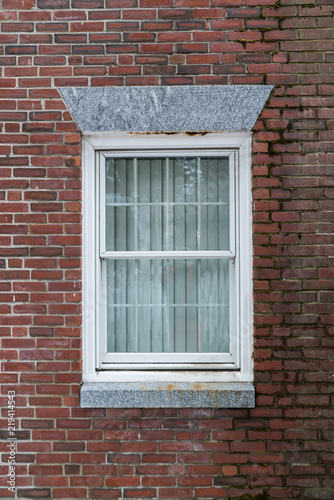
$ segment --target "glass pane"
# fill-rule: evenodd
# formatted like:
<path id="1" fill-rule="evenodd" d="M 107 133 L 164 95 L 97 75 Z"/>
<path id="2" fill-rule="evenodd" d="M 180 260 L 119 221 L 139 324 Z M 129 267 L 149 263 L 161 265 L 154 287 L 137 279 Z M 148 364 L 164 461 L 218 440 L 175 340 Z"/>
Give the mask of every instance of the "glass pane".
<path id="1" fill-rule="evenodd" d="M 106 163 L 106 251 L 164 251 L 229 250 L 229 171 L 228 158 L 178 157 L 176 158 L 107 158 Z"/>
<path id="2" fill-rule="evenodd" d="M 108 352 L 141 352 L 218 353 L 229 352 L 229 264 L 227 259 L 209 259 L 203 260 L 195 259 L 179 260 L 141 259 L 107 260 L 107 338 Z"/>

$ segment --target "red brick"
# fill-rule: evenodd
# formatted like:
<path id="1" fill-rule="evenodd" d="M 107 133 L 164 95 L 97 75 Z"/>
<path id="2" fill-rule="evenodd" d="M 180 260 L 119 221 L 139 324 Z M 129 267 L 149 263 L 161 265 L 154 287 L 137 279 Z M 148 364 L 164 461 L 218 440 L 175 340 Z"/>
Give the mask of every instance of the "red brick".
<path id="1" fill-rule="evenodd" d="M 199 18 L 201 19 L 216 18 L 220 19 L 225 17 L 226 13 L 226 9 L 216 8 L 205 9 L 201 8 L 197 8 L 193 10 L 193 13 L 194 19 Z"/>
<path id="2" fill-rule="evenodd" d="M 331 68 L 333 47 L 331 17 L 333 6 L 325 0 L 312 7 L 303 2 L 298 6 L 287 0 L 280 6 L 273 0 L 246 0 L 212 0 L 176 0 L 174 7 L 169 0 L 118 0 L 92 3 L 88 0 L 37 0 L 36 9 L 33 0 L 3 0 L 1 43 L 4 48 L 0 61 L 4 68 L 0 85 L 2 105 L 1 155 L 2 244 L 1 277 L 3 325 L 0 330 L 6 358 L 2 380 L 4 384 L 17 383 L 20 371 L 20 416 L 22 427 L 31 430 L 31 447 L 21 449 L 22 458 L 57 456 L 72 454 L 80 466 L 66 464 L 61 472 L 35 476 L 34 465 L 20 465 L 26 486 L 22 482 L 21 496 L 112 498 L 129 497 L 156 497 L 159 491 L 166 498 L 207 498 L 263 495 L 263 488 L 278 498 L 286 498 L 288 487 L 290 496 L 308 496 L 310 489 L 328 485 L 319 479 L 330 472 L 329 435 L 324 435 L 330 418 L 328 384 L 333 362 L 326 360 L 333 345 L 333 315 L 331 310 L 333 277 L 330 267 L 332 251 L 332 152 L 333 126 Z M 80 290 L 81 222 L 80 144 L 78 131 L 55 86 L 262 84 L 276 84 L 274 93 L 253 129 L 254 269 L 255 381 L 258 405 L 253 410 L 171 409 L 139 409 L 81 410 L 77 407 L 81 370 Z M 120 486 L 104 488 L 101 473 Z M 107 459 L 130 460 L 122 465 L 104 464 Z M 71 429 L 71 423 L 85 428 Z M 63 428 L 54 431 L 55 422 Z M 30 409 L 25 394 L 30 394 Z"/>
<path id="3" fill-rule="evenodd" d="M 189 498 L 189 494 L 190 495 L 192 490 L 188 488 L 160 488 L 159 493 L 161 498 L 176 498 L 174 499 L 181 498 Z"/>
<path id="4" fill-rule="evenodd" d="M 247 463 L 248 461 L 248 456 L 247 454 L 235 453 L 231 454 L 227 453 L 226 454 L 222 454 L 216 453 L 218 454 L 214 454 L 213 459 L 214 463 L 239 464 Z"/>

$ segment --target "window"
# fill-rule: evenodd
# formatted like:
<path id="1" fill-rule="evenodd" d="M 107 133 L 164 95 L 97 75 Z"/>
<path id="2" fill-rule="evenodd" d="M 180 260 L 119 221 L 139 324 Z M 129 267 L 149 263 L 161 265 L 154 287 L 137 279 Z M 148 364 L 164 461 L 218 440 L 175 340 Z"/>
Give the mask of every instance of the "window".
<path id="1" fill-rule="evenodd" d="M 254 407 L 254 394 L 252 364 L 251 201 L 251 132 L 274 86 L 238 85 L 190 86 L 63 88 L 59 91 L 83 135 L 84 236 L 83 247 L 83 380 L 80 403 L 82 407 L 152 407 L 187 406 Z"/>
<path id="2" fill-rule="evenodd" d="M 100 326 L 101 357 L 100 369 L 127 368 L 195 368 L 238 367 L 238 348 L 235 315 L 236 302 L 235 289 L 235 153 L 230 151 L 172 149 L 174 150 L 109 151 L 100 153 L 100 211 L 99 222 L 100 240 L 102 316 Z"/>
<path id="3" fill-rule="evenodd" d="M 251 286 L 250 133 L 228 134 L 141 134 L 117 133 L 105 135 L 91 134 L 84 140 L 85 156 L 84 174 L 85 196 L 84 218 L 86 233 L 84 262 L 86 295 L 85 308 L 85 376 L 87 382 L 102 381 L 137 382 L 150 380 L 160 382 L 238 382 L 252 380 L 251 351 Z"/>

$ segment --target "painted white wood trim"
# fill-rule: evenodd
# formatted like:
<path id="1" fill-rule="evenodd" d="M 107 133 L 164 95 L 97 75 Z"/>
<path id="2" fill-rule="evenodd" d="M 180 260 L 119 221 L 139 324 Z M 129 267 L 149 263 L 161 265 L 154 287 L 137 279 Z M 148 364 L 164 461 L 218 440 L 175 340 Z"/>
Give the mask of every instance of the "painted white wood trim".
<path id="1" fill-rule="evenodd" d="M 177 146 L 173 147 L 161 147 L 136 149 L 132 149 L 130 148 L 113 150 L 112 152 L 108 151 L 100 151 L 107 158 L 121 157 L 134 158 L 141 156 L 141 157 L 160 158 L 186 156 L 195 158 L 200 156 L 205 157 L 216 156 L 229 158 L 233 152 L 229 149 L 202 147 L 204 148 L 199 149 Z"/>
<path id="2" fill-rule="evenodd" d="M 232 133 L 189 136 L 185 134 L 178 134 L 178 139 L 173 135 L 148 134 L 144 135 L 140 134 L 118 133 L 112 134 L 89 134 L 83 138 L 83 198 L 84 202 L 83 229 L 84 242 L 83 247 L 83 302 L 84 312 L 83 316 L 84 376 L 85 381 L 138 380 L 138 372 L 122 371 L 103 372 L 105 378 L 101 379 L 96 368 L 100 363 L 104 353 L 95 342 L 95 335 L 99 328 L 99 308 L 102 299 L 93 300 L 97 293 L 96 286 L 101 288 L 96 275 L 100 275 L 100 265 L 95 245 L 99 237 L 98 233 L 93 240 L 95 222 L 92 207 L 96 207 L 96 196 L 94 186 L 98 189 L 96 185 L 94 150 L 110 147 L 117 142 L 117 147 L 124 147 L 130 135 L 130 141 L 133 147 L 138 149 L 139 143 L 149 147 L 161 148 L 162 144 L 166 147 L 175 147 L 178 141 L 185 139 L 187 145 L 183 143 L 182 148 L 203 147 L 210 147 L 231 149 L 239 148 L 239 159 L 242 182 L 239 193 L 241 202 L 246 204 L 240 222 L 239 235 L 246 239 L 240 249 L 240 288 L 242 292 L 240 299 L 240 343 L 242 347 L 240 355 L 240 372 L 231 373 L 226 371 L 216 372 L 199 370 L 187 372 L 167 371 L 168 376 L 163 372 L 140 372 L 141 381 L 143 376 L 150 380 L 172 380 L 185 380 L 188 376 L 190 381 L 196 380 L 225 381 L 253 381 L 252 344 L 252 288 L 251 215 L 251 132 Z M 100 353 L 99 360 L 96 356 L 98 349 Z M 231 258 L 231 254 L 220 257 Z M 93 262 L 97 262 L 96 268 Z"/>
<path id="3" fill-rule="evenodd" d="M 96 199 L 95 151 L 89 142 L 83 139 L 82 143 L 83 163 L 84 168 L 82 173 L 83 187 L 83 290 L 83 374 L 94 374 L 96 369 L 96 346 L 95 342 L 96 322 L 96 257 L 95 210 L 86 208 L 91 207 L 95 207 Z"/>
<path id="4" fill-rule="evenodd" d="M 118 353 L 108 353 L 104 356 L 103 363 L 144 363 L 153 365 L 162 363 L 167 364 L 174 362 L 183 364 L 204 363 L 208 364 L 221 363 L 226 363 L 233 364 L 235 369 L 235 363 L 230 353 L 154 353 L 150 352 L 142 353 Z"/>
<path id="5" fill-rule="evenodd" d="M 246 131 L 242 132 L 209 133 L 203 135 L 200 133 L 189 135 L 185 133 L 170 134 L 150 133 L 141 133 L 119 132 L 108 133 L 102 132 L 89 132 L 84 135 L 86 141 L 88 141 L 95 150 L 105 150 L 118 149 L 116 150 L 129 149 L 134 150 L 167 148 L 168 149 L 182 149 L 188 148 L 197 150 L 208 148 L 212 149 L 217 148 L 218 150 L 239 148 L 247 138 L 251 137 L 251 132 Z M 129 153 L 130 157 L 134 153 Z"/>
<path id="6" fill-rule="evenodd" d="M 125 370 L 97 371 L 94 373 L 83 373 L 83 382 L 147 382 L 151 381 L 160 382 L 208 382 L 253 382 L 253 374 L 248 374 L 238 371 L 214 370 L 216 371 L 202 369 L 190 371 L 188 370 L 158 370 L 154 369 L 141 371 L 135 370 Z"/>
<path id="7" fill-rule="evenodd" d="M 236 175 L 240 166 L 236 160 L 236 155 L 234 151 L 233 153 L 229 155 L 229 245 L 230 251 L 234 256 L 236 253 L 236 232 L 235 228 L 236 220 L 236 207 L 239 202 L 236 179 L 237 181 Z"/>
<path id="8" fill-rule="evenodd" d="M 230 190 L 229 195 L 230 206 L 229 210 L 230 216 L 230 249 L 237 258 L 229 260 L 229 328 L 230 336 L 229 340 L 230 350 L 236 369 L 240 367 L 240 359 L 239 352 L 240 348 L 239 333 L 239 328 L 237 319 L 239 307 L 238 302 L 239 298 L 238 293 L 239 288 L 238 283 L 239 253 L 239 235 L 236 229 L 238 222 L 238 217 L 239 213 L 238 208 L 241 201 L 238 188 L 238 172 L 241 167 L 236 156 L 236 151 L 228 157 L 230 162 L 229 167 L 230 182 L 229 186 Z"/>
<path id="9" fill-rule="evenodd" d="M 206 370 L 236 370 L 237 368 L 234 363 L 218 363 L 214 365 L 211 363 L 181 363 L 177 362 L 173 363 L 133 363 L 128 361 L 127 363 L 121 363 L 117 364 L 109 363 L 102 363 L 100 370 L 133 370 L 137 371 L 148 370 L 166 370 L 170 371 L 179 370 L 192 370 L 196 371 L 201 370 L 201 371 Z"/>
<path id="10" fill-rule="evenodd" d="M 252 213 L 251 168 L 251 135 L 242 144 L 239 149 L 240 164 L 243 168 L 240 172 L 240 198 L 242 201 L 242 216 L 239 217 L 240 221 L 240 238 L 242 237 L 243 244 L 240 250 L 240 264 L 239 268 L 240 278 L 240 297 L 239 301 L 240 305 L 240 342 L 243 348 L 240 350 L 241 360 L 241 372 L 248 374 L 253 374 L 253 294 L 252 271 Z"/>
<path id="11" fill-rule="evenodd" d="M 219 258 L 231 259 L 235 258 L 235 254 L 229 251 L 110 251 L 106 252 L 101 252 L 100 257 L 104 259 L 221 259 Z"/>
<path id="12" fill-rule="evenodd" d="M 105 193 L 106 189 L 106 183 L 105 179 L 106 175 L 106 163 L 104 155 L 98 155 L 99 169 L 99 182 L 100 188 L 99 197 L 100 201 L 99 206 L 99 212 L 97 222 L 96 222 L 99 227 L 100 254 L 105 253 L 106 249 L 106 197 Z"/>

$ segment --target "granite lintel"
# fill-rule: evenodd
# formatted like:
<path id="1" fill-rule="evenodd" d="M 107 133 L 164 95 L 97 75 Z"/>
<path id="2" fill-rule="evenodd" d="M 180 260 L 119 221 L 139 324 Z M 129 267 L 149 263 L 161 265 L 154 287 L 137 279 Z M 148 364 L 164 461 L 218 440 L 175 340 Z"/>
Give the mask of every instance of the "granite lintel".
<path id="1" fill-rule="evenodd" d="M 59 91 L 79 128 L 83 133 L 94 132 L 184 132 L 188 131 L 199 132 L 212 132 L 252 130 L 273 88 L 271 85 L 210 85 L 205 86 L 164 86 L 122 87 L 74 87 L 60 88 Z"/>
<path id="2" fill-rule="evenodd" d="M 156 408 L 160 407 L 189 408 L 211 407 L 218 408 L 253 408 L 255 404 L 255 392 L 253 384 L 248 382 L 216 383 L 180 383 L 130 382 L 125 383 L 109 382 L 102 383 L 84 382 L 81 388 L 80 397 L 80 406 L 87 408 Z"/>

